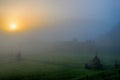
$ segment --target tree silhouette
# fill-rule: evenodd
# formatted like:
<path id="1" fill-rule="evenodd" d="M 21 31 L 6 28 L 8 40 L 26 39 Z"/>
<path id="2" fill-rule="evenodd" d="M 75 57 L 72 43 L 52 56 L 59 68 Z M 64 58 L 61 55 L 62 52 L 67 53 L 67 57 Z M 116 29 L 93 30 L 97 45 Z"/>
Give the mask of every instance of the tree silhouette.
<path id="1" fill-rule="evenodd" d="M 22 56 L 21 51 L 19 51 L 16 56 L 16 60 L 18 61 L 22 61 Z"/>
<path id="2" fill-rule="evenodd" d="M 117 63 L 119 62 L 115 61 L 114 66 L 116 68 L 120 68 L 120 64 Z"/>
<path id="3" fill-rule="evenodd" d="M 85 64 L 85 68 L 88 69 L 93 69 L 98 70 L 103 68 L 103 65 L 102 65 L 100 60 L 98 56 L 96 55 L 93 59 L 91 63 L 87 64 Z"/>
<path id="4" fill-rule="evenodd" d="M 93 59 L 91 65 L 93 69 L 102 69 L 102 65 L 100 60 L 98 56 L 96 55 Z"/>

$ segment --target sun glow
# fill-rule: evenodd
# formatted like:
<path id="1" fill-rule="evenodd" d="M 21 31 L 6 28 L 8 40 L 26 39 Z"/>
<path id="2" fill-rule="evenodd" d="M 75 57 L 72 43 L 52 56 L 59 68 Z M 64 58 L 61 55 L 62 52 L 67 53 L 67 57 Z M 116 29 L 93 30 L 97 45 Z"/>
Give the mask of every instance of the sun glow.
<path id="1" fill-rule="evenodd" d="M 11 30 L 16 30 L 17 29 L 17 25 L 15 24 L 11 24 L 10 27 Z"/>

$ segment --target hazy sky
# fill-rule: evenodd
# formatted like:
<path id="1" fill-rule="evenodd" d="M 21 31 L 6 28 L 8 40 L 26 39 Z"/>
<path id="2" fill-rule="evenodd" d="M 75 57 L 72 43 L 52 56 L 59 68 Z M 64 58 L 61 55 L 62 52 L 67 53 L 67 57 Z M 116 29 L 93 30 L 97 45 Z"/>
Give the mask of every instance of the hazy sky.
<path id="1" fill-rule="evenodd" d="M 102 21 L 110 20 L 115 17 L 114 12 L 115 14 L 115 8 L 116 8 L 115 6 L 118 1 L 119 3 L 119 0 L 58 0 L 60 1 L 56 0 L 0 0 L 1 11 L 3 14 L 4 15 L 9 17 L 7 18 L 11 17 L 15 17 L 22 16 L 20 17 L 26 16 L 34 18 L 34 19 L 44 17 L 45 19 L 46 15 L 48 19 L 48 17 L 55 18 L 63 18 L 61 19 L 68 18 L 78 18 L 83 19 L 87 18 L 88 20 L 88 18 L 93 19 L 104 20 Z"/>
<path id="2" fill-rule="evenodd" d="M 119 5 L 120 1 L 118 0 L 0 0 L 0 17 L 1 27 L 4 27 L 4 24 L 8 24 L 12 21 L 21 24 L 19 25 L 23 25 L 21 27 L 25 28 L 26 33 L 27 33 L 32 36 L 34 36 L 34 38 L 37 38 L 44 40 L 45 39 L 47 40 L 58 39 L 62 40 L 71 39 L 74 37 L 76 37 L 82 40 L 91 39 L 96 38 L 96 37 L 101 35 L 110 30 L 112 26 L 114 26 L 119 20 L 120 12 Z M 43 24 L 50 24 L 45 26 L 48 26 L 44 28 L 43 29 Z M 33 29 L 31 30 L 33 31 L 29 31 L 29 29 Z M 29 37 L 32 38 L 33 38 L 33 37 Z"/>

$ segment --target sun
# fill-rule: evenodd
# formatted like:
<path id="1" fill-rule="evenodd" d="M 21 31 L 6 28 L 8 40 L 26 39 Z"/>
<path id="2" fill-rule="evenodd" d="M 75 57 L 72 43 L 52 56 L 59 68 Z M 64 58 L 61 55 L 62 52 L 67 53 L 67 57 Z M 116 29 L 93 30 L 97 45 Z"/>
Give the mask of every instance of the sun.
<path id="1" fill-rule="evenodd" d="M 16 30 L 17 29 L 17 25 L 15 24 L 11 24 L 10 27 L 11 30 Z"/>

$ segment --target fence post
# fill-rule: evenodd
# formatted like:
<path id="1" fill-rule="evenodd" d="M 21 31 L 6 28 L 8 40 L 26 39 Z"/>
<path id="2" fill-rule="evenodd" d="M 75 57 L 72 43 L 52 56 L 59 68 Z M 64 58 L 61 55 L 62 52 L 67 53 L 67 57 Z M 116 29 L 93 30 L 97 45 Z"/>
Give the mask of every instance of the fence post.
<path id="1" fill-rule="evenodd" d="M 118 72 L 120 76 L 120 68 L 118 71 Z"/>
<path id="2" fill-rule="evenodd" d="M 105 80 L 106 76 L 104 72 L 102 74 L 102 79 Z"/>
<path id="3" fill-rule="evenodd" d="M 120 80 L 120 68 L 118 71 L 119 77 L 118 77 Z"/>
<path id="4" fill-rule="evenodd" d="M 88 78 L 88 75 L 86 75 L 86 80 L 90 80 Z"/>

